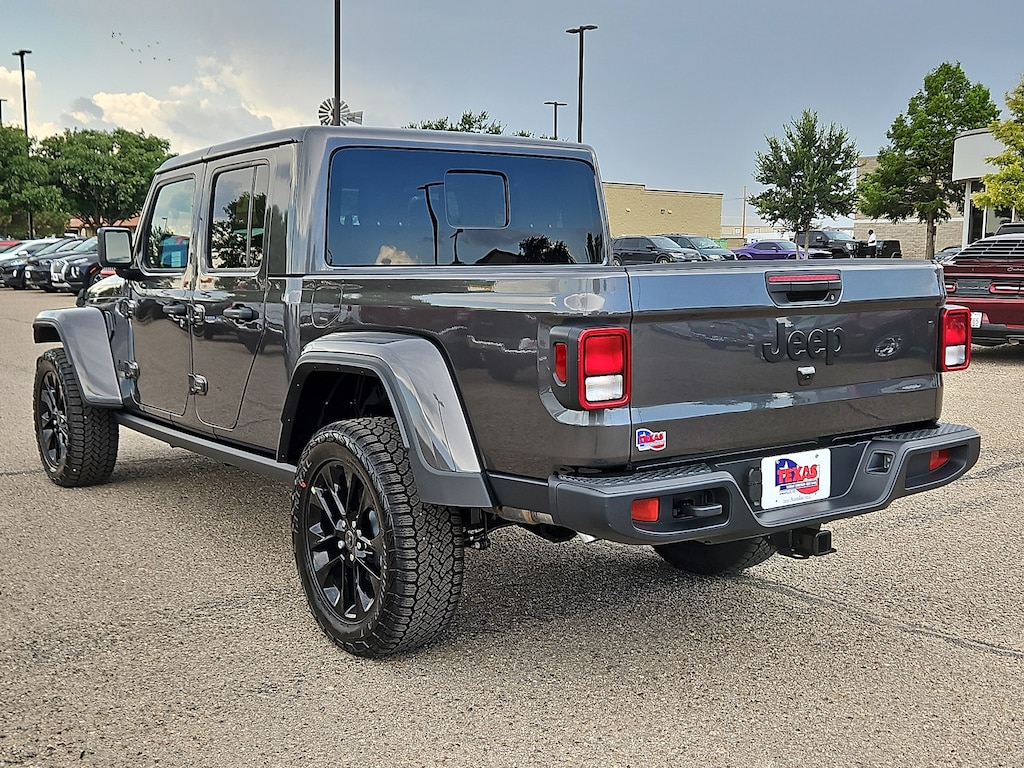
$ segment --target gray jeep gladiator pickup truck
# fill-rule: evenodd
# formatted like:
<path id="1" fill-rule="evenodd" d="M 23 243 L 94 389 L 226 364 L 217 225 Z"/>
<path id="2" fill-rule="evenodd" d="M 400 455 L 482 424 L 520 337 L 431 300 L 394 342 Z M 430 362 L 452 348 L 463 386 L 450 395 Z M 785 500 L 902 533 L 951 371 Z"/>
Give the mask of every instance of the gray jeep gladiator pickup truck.
<path id="1" fill-rule="evenodd" d="M 716 574 L 754 566 L 776 553 L 804 558 L 832 552 L 827 522 L 881 509 L 898 497 L 944 486 L 976 462 L 981 438 L 972 428 L 940 423 L 943 371 L 967 367 L 970 347 L 969 313 L 946 305 L 940 266 L 929 264 L 710 262 L 614 267 L 597 161 L 589 147 L 541 140 L 403 130 L 312 127 L 262 135 L 170 159 L 156 174 L 136 232 L 110 227 L 99 232 L 100 260 L 124 278 L 120 294 L 86 306 L 41 312 L 33 323 L 36 342 L 53 344 L 36 363 L 34 420 L 43 467 L 57 485 L 80 486 L 106 482 L 114 471 L 120 426 L 292 484 L 291 515 L 295 560 L 311 611 L 328 637 L 351 653 L 378 658 L 435 641 L 452 619 L 461 590 L 465 547 L 484 548 L 496 528 L 515 523 L 556 542 L 579 536 L 652 547 L 671 565 L 693 573 Z"/>

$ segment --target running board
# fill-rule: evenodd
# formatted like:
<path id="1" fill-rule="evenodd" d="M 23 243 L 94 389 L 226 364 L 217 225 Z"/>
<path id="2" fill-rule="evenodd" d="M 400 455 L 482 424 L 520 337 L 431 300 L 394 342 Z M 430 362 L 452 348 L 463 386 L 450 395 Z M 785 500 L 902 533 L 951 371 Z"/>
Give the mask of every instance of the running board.
<path id="1" fill-rule="evenodd" d="M 274 459 L 229 446 L 164 425 L 150 421 L 124 411 L 115 411 L 115 417 L 119 425 L 162 441 L 173 447 L 183 448 L 221 462 L 277 480 L 289 483 L 293 482 L 296 466 L 279 462 Z"/>

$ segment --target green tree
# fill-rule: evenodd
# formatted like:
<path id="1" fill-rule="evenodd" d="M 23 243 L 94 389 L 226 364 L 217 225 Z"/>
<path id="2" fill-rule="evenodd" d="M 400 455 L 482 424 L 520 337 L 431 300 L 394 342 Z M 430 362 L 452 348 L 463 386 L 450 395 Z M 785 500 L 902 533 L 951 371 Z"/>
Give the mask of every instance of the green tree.
<path id="1" fill-rule="evenodd" d="M 925 76 L 923 88 L 909 100 L 907 113 L 898 115 L 887 133 L 889 144 L 878 151 L 878 168 L 862 177 L 857 188 L 861 212 L 871 218 L 885 218 L 895 223 L 915 215 L 926 225 L 926 258 L 933 258 L 937 222 L 949 220 L 953 208 L 963 211 L 963 185 L 952 181 L 953 146 L 956 135 L 964 131 L 986 126 L 998 117 L 998 110 L 987 87 L 969 82 L 960 65 L 947 63 L 940 65 Z"/>
<path id="2" fill-rule="evenodd" d="M 0 232 L 19 237 L 29 236 L 28 217 L 29 210 L 33 213 L 35 231 L 43 233 L 62 231 L 67 221 L 67 215 L 64 211 L 61 196 L 57 189 L 48 183 L 48 171 L 44 160 L 30 152 L 31 143 L 20 128 L 0 125 Z"/>
<path id="3" fill-rule="evenodd" d="M 852 178 L 857 159 L 857 150 L 846 130 L 833 123 L 826 126 L 819 124 L 816 112 L 805 110 L 800 117 L 784 127 L 784 138 L 766 137 L 768 148 L 766 153 L 757 152 L 754 179 L 769 188 L 749 199 L 762 218 L 774 225 L 782 225 L 797 232 L 809 230 L 815 218 L 822 216 L 832 217 L 849 215 L 854 209 L 856 194 Z"/>
<path id="4" fill-rule="evenodd" d="M 1018 219 L 1024 216 L 1024 76 L 1021 81 L 1014 90 L 1006 94 L 1006 106 L 1013 117 L 994 122 L 989 126 L 993 136 L 1002 142 L 1006 148 L 1004 152 L 987 160 L 998 167 L 997 171 L 982 177 L 986 190 L 973 196 L 973 203 L 979 207 L 1006 208 L 1016 209 Z"/>
<path id="5" fill-rule="evenodd" d="M 51 179 L 63 195 L 69 211 L 92 229 L 128 220 L 140 211 L 156 168 L 169 157 L 167 140 L 141 132 L 133 132 L 118 128 L 110 132 L 90 130 L 68 130 L 63 134 L 46 138 L 41 143 L 41 153 L 48 161 Z"/>
<path id="6" fill-rule="evenodd" d="M 434 120 L 429 120 L 407 124 L 406 128 L 431 130 L 454 131 L 499 135 L 505 133 L 506 127 L 499 122 L 491 120 L 488 112 L 484 111 L 477 113 L 466 111 L 462 115 L 458 122 L 451 122 L 447 116 Z M 512 135 L 527 137 L 533 136 L 530 132 L 519 130 Z"/>

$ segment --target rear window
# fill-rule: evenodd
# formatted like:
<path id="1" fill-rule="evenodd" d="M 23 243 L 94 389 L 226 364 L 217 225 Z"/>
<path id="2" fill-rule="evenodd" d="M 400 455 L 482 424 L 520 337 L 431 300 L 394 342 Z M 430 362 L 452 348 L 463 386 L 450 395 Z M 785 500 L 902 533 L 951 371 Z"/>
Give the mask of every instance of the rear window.
<path id="1" fill-rule="evenodd" d="M 956 262 L 960 262 L 979 259 L 992 260 L 1024 260 L 1024 234 L 1013 236 L 998 236 L 979 240 L 969 245 L 952 258 Z"/>
<path id="2" fill-rule="evenodd" d="M 327 263 L 333 266 L 368 265 L 507 265 L 597 263 L 604 260 L 603 228 L 593 167 L 579 160 L 461 152 L 380 148 L 352 148 L 336 151 L 331 163 L 328 196 Z"/>

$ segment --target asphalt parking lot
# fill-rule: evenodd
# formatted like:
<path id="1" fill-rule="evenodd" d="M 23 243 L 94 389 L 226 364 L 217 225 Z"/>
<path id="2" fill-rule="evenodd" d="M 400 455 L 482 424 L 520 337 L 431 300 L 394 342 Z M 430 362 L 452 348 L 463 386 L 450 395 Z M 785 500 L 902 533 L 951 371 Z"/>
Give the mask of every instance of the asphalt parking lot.
<path id="1" fill-rule="evenodd" d="M 741 576 L 708 580 L 675 572 L 649 550 L 602 543 L 553 545 L 517 530 L 501 530 L 488 551 L 468 553 L 463 600 L 451 632 L 442 643 L 418 654 L 383 662 L 358 660 L 329 645 L 308 614 L 291 558 L 286 488 L 124 430 L 113 482 L 90 489 L 64 490 L 48 482 L 36 454 L 30 415 L 34 360 L 41 350 L 31 340 L 31 320 L 41 308 L 73 305 L 72 297 L 0 289 L 0 434 L 0 766 L 709 766 L 1024 766 L 1024 594 L 1021 486 L 1024 349 L 977 349 L 969 371 L 947 376 L 944 420 L 973 425 L 984 435 L 981 461 L 965 479 L 945 489 L 901 500 L 885 511 L 831 525 L 838 553 L 809 562 L 775 558 Z"/>

